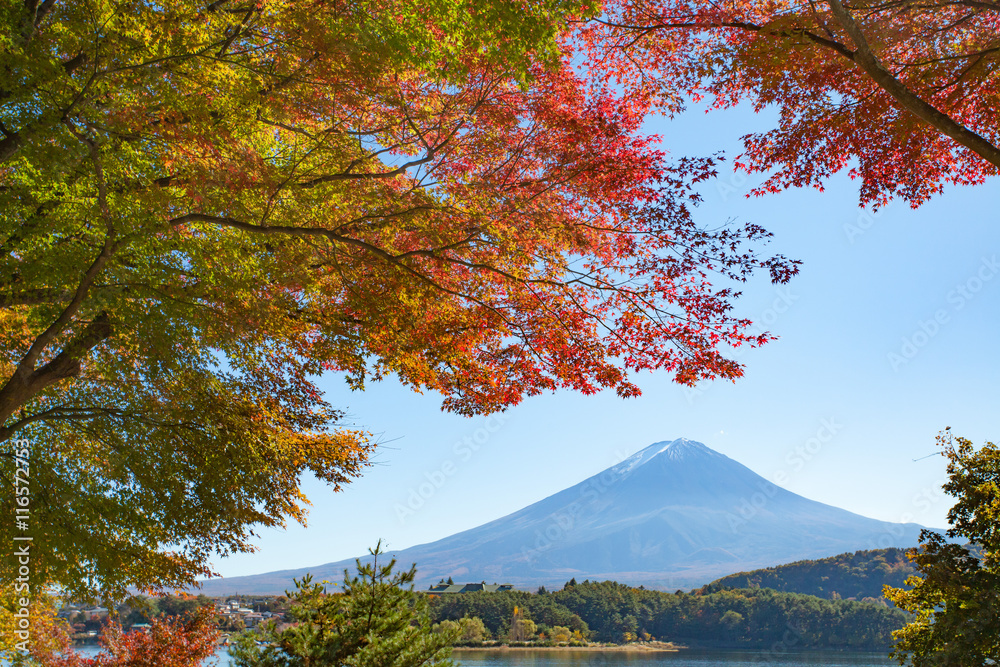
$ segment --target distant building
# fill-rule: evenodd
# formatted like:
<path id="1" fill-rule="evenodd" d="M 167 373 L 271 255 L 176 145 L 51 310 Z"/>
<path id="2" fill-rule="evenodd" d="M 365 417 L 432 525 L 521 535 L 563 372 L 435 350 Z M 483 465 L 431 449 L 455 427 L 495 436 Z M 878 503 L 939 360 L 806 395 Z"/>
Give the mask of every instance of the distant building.
<path id="1" fill-rule="evenodd" d="M 488 584 L 483 582 L 479 583 L 455 584 L 440 583 L 429 588 L 429 593 L 440 594 L 467 593 L 480 591 L 487 592 L 500 592 L 513 590 L 513 585 L 509 584 Z"/>
<path id="2" fill-rule="evenodd" d="M 79 605 L 68 603 L 62 606 L 57 613 L 57 617 L 67 619 L 75 615 L 80 612 L 81 607 Z"/>
<path id="3" fill-rule="evenodd" d="M 243 615 L 244 621 L 247 627 L 254 627 L 262 622 L 264 618 L 262 614 L 250 612 Z"/>
<path id="4" fill-rule="evenodd" d="M 107 617 L 109 614 L 109 610 L 104 607 L 92 607 L 81 609 L 80 611 L 83 615 L 85 620 L 89 621 L 95 619 L 101 619 Z"/>

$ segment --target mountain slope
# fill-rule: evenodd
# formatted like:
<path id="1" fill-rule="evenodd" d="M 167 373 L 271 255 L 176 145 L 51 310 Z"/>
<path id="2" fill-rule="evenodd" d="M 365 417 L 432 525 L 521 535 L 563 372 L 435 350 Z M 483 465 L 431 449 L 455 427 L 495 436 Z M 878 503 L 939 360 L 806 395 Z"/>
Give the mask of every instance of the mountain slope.
<path id="1" fill-rule="evenodd" d="M 916 546 L 920 525 L 885 523 L 807 499 L 776 486 L 739 463 L 694 441 L 681 439 L 653 444 L 622 462 L 586 480 L 505 517 L 437 541 L 393 552 L 402 564 L 417 563 L 419 586 L 451 576 L 458 581 L 502 581 L 524 586 L 560 584 L 571 578 L 612 579 L 628 583 L 669 588 L 691 587 L 728 573 L 863 549 Z M 203 591 L 211 596 L 239 592 L 278 592 L 291 587 L 291 579 L 310 572 L 317 578 L 340 579 L 342 570 L 355 564 L 350 560 L 308 568 L 206 582 Z"/>

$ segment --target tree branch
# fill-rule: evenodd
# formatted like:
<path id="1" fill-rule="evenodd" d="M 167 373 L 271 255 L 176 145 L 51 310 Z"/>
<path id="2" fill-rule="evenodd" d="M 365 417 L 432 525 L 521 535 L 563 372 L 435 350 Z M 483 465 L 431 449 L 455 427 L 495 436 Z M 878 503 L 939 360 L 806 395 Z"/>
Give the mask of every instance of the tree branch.
<path id="1" fill-rule="evenodd" d="M 0 391 L 0 424 L 4 423 L 15 411 L 33 397 L 50 386 L 64 379 L 78 375 L 81 368 L 81 359 L 85 354 L 112 335 L 113 329 L 107 312 L 102 312 L 67 344 L 57 356 L 40 368 L 28 374 L 16 373 Z M 0 427 L 0 442 L 7 440 L 13 435 L 15 429 L 11 427 Z"/>
<path id="2" fill-rule="evenodd" d="M 0 308 L 9 308 L 14 306 L 33 305 L 56 303 L 68 300 L 72 297 L 72 292 L 64 290 L 39 288 L 41 289 L 31 289 L 8 293 L 4 295 L 0 295 Z"/>
<path id="3" fill-rule="evenodd" d="M 878 85 L 897 101 L 902 107 L 939 131 L 972 151 L 1000 169 L 1000 149 L 982 136 L 970 130 L 936 108 L 909 89 L 905 84 L 884 68 L 872 51 L 862 30 L 840 0 L 829 0 L 833 15 L 851 38 L 856 47 L 852 60 Z"/>
<path id="4" fill-rule="evenodd" d="M 0 427 L 4 424 L 11 415 L 26 402 L 50 385 L 64 378 L 79 374 L 81 357 L 100 342 L 111 336 L 111 325 L 107 312 L 102 312 L 66 345 L 62 352 L 41 368 L 36 369 L 36 364 L 46 349 L 60 335 L 79 313 L 96 279 L 119 246 L 107 197 L 107 188 L 97 146 L 74 129 L 71 123 L 66 123 L 71 131 L 90 146 L 98 188 L 97 199 L 107 230 L 101 251 L 81 278 L 71 300 L 52 324 L 35 338 L 9 379 L 0 391 Z"/>

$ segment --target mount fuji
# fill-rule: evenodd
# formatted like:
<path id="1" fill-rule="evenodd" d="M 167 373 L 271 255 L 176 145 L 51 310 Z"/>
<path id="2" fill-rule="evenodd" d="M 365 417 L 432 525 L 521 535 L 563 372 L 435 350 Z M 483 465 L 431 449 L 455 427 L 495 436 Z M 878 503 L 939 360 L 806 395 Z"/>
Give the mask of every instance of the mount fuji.
<path id="1" fill-rule="evenodd" d="M 862 549 L 916 546 L 921 526 L 880 521 L 808 499 L 773 484 L 736 461 L 696 442 L 684 438 L 653 444 L 603 472 L 507 516 L 442 539 L 392 552 L 402 566 L 417 563 L 417 587 L 452 576 L 457 582 L 480 581 L 510 583 L 523 588 L 560 585 L 571 578 L 605 580 L 669 589 L 694 587 L 726 574 L 801 560 L 821 558 Z M 343 569 L 355 567 L 353 559 L 308 568 L 205 581 L 201 592 L 212 596 L 239 593 L 280 593 L 293 587 L 291 580 L 312 572 L 314 579 L 341 580 Z"/>

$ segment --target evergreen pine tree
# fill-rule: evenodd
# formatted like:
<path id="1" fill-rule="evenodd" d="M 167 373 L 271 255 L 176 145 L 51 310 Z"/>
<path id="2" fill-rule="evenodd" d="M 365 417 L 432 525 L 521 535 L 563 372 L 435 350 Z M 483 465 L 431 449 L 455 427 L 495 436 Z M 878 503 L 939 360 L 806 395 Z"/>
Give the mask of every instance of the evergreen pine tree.
<path id="1" fill-rule="evenodd" d="M 295 581 L 297 592 L 288 594 L 293 601 L 290 612 L 296 624 L 279 632 L 272 626 L 241 635 L 229 650 L 236 667 L 454 667 L 449 657 L 451 644 L 457 637 L 457 632 L 432 632 L 425 597 L 414 593 L 412 583 L 416 574 L 415 566 L 406 572 L 393 573 L 395 558 L 383 565 L 378 560 L 383 554 L 380 543 L 370 552 L 374 559 L 367 565 L 357 561 L 358 575 L 351 578 L 345 569 L 342 594 L 329 594 L 322 583 L 313 584 L 310 575 Z M 262 648 L 257 642 L 268 644 Z"/>

